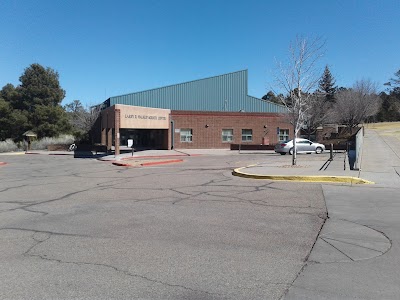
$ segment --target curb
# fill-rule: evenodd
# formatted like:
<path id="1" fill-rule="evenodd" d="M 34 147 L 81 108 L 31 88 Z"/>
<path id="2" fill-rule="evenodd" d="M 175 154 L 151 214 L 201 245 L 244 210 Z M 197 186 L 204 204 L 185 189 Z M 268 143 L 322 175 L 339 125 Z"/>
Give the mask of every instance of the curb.
<path id="1" fill-rule="evenodd" d="M 0 153 L 1 156 L 5 155 L 4 156 L 20 155 L 25 155 L 25 152 L 2 152 L 4 153 Z"/>
<path id="2" fill-rule="evenodd" d="M 162 158 L 175 157 L 179 157 L 196 156 L 201 156 L 201 154 L 186 155 L 182 154 L 177 154 L 179 155 L 153 155 L 143 156 L 137 155 L 139 156 L 125 157 L 121 158 L 121 160 L 126 160 L 139 159 L 156 158 Z"/>
<path id="3" fill-rule="evenodd" d="M 125 161 L 141 159 L 158 159 L 162 158 L 166 159 L 170 157 L 178 157 L 197 156 L 201 156 L 201 154 L 196 154 L 192 155 L 151 155 L 143 156 L 137 155 L 139 156 L 121 157 L 120 159 L 121 161 Z M 111 158 L 112 159 L 107 159 L 107 155 L 106 157 L 100 157 L 96 160 L 108 162 L 115 161 L 115 157 Z"/>
<path id="4" fill-rule="evenodd" d="M 181 159 L 174 159 L 176 160 L 171 160 L 155 162 L 150 162 L 141 164 L 141 166 L 146 166 L 159 165 L 163 164 L 174 163 L 183 162 L 183 160 Z"/>
<path id="5" fill-rule="evenodd" d="M 49 155 L 64 156 L 69 156 L 74 155 L 73 151 L 72 153 L 46 153 L 30 152 L 26 152 L 23 154 L 39 155 Z"/>
<path id="6" fill-rule="evenodd" d="M 289 175 L 264 175 L 245 173 L 240 170 L 247 167 L 243 167 L 239 168 L 233 170 L 232 175 L 240 177 L 256 179 L 264 179 L 282 181 L 289 181 L 312 182 L 321 182 L 342 183 L 365 184 L 374 184 L 374 182 L 355 177 L 347 176 L 311 176 Z"/>
<path id="7" fill-rule="evenodd" d="M 175 160 L 170 160 L 151 162 L 143 163 L 136 165 L 138 166 L 142 166 L 142 167 L 146 166 L 150 166 L 166 164 L 173 163 L 183 162 L 183 160 L 181 159 L 173 159 Z M 115 161 L 113 161 L 112 164 L 117 166 L 134 167 L 136 167 L 128 163 L 121 162 Z"/>
<path id="8" fill-rule="evenodd" d="M 113 161 L 112 164 L 118 166 L 125 166 L 127 167 L 132 166 L 130 164 L 117 162 L 115 161 Z"/>

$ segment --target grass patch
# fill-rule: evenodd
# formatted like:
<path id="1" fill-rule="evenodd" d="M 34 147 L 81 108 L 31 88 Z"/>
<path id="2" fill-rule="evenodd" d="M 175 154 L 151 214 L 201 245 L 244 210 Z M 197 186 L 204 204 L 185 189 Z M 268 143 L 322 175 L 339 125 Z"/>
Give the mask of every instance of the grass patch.
<path id="1" fill-rule="evenodd" d="M 377 123 L 365 124 L 366 129 L 367 128 L 380 130 L 395 129 L 400 129 L 400 122 L 383 122 L 381 123 Z"/>
<path id="2" fill-rule="evenodd" d="M 377 130 L 381 136 L 391 136 L 400 139 L 400 122 L 382 122 L 384 123 L 379 123 L 367 124 L 365 128 Z"/>

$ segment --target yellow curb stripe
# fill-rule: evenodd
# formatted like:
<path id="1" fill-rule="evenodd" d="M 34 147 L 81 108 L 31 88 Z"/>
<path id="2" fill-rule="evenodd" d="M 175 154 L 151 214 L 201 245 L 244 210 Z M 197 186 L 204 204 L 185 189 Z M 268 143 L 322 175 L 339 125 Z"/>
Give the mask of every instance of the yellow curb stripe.
<path id="1" fill-rule="evenodd" d="M 355 177 L 347 176 L 311 176 L 289 175 L 267 175 L 253 174 L 242 172 L 241 169 L 245 169 L 247 167 L 238 168 L 233 170 L 232 175 L 240 177 L 256 179 L 281 180 L 279 181 L 290 181 L 313 182 L 323 182 L 342 183 L 365 184 L 374 184 L 374 182 L 359 178 Z"/>
<path id="2" fill-rule="evenodd" d="M 0 153 L 0 155 L 25 155 L 25 152 L 7 152 L 5 153 Z"/>

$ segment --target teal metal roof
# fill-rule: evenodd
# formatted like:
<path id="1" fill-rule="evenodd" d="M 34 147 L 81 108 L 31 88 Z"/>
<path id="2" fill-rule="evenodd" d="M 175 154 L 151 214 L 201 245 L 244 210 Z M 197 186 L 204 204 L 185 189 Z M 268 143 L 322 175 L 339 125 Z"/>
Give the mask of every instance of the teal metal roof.
<path id="1" fill-rule="evenodd" d="M 112 106 L 116 104 L 121 104 L 177 110 L 208 111 L 227 111 L 232 112 L 236 111 L 253 112 L 285 112 L 286 108 L 281 105 L 261 99 L 247 95 L 248 88 L 247 84 L 248 76 L 247 70 L 244 70 L 235 72 L 198 80 L 173 85 L 119 96 L 111 97 L 104 102 L 108 106 Z"/>

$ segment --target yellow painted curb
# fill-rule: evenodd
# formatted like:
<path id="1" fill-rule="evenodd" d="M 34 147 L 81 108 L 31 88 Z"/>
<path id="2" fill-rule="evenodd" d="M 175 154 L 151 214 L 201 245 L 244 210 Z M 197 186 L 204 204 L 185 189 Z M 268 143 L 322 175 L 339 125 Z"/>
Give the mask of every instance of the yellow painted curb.
<path id="1" fill-rule="evenodd" d="M 25 152 L 6 152 L 4 153 L 0 153 L 0 155 L 25 155 Z"/>
<path id="2" fill-rule="evenodd" d="M 251 174 L 240 171 L 247 167 L 238 168 L 233 170 L 232 175 L 240 177 L 256 179 L 265 179 L 272 180 L 289 181 L 312 182 L 323 182 L 342 183 L 365 184 L 374 184 L 374 182 L 359 178 L 355 177 L 347 176 L 311 176 L 289 175 L 267 175 Z"/>

